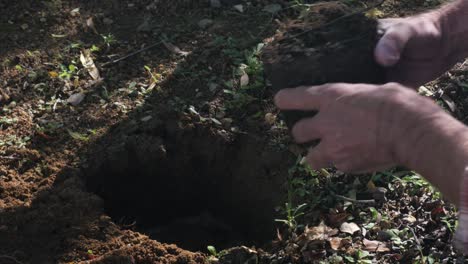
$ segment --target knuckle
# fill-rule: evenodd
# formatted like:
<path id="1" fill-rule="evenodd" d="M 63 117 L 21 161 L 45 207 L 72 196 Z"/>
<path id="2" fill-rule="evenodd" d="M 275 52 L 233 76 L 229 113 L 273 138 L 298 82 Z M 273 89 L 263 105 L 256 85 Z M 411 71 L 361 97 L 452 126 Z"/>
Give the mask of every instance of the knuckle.
<path id="1" fill-rule="evenodd" d="M 324 94 L 330 99 L 334 99 L 341 96 L 348 90 L 353 90 L 353 88 L 355 85 L 356 84 L 338 83 L 331 83 L 333 84 L 328 84 L 324 86 Z"/>

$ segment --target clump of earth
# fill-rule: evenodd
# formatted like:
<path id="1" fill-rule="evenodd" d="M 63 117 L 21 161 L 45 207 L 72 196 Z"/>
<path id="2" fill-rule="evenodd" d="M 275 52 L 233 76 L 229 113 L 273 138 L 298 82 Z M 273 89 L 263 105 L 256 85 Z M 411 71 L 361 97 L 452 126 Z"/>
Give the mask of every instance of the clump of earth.
<path id="1" fill-rule="evenodd" d="M 362 12 L 353 13 L 346 5 L 340 2 L 322 2 L 314 5 L 308 13 L 303 15 L 303 19 L 293 20 L 285 23 L 266 50 L 263 56 L 267 78 L 271 81 L 273 93 L 283 88 L 292 88 L 300 86 L 308 86 L 339 82 L 354 83 L 370 83 L 377 84 L 386 82 L 383 68 L 375 62 L 373 54 L 374 48 L 377 41 L 377 20 L 368 17 Z M 284 117 L 289 127 L 303 117 L 312 115 L 316 112 L 307 113 L 296 111 L 287 111 Z"/>

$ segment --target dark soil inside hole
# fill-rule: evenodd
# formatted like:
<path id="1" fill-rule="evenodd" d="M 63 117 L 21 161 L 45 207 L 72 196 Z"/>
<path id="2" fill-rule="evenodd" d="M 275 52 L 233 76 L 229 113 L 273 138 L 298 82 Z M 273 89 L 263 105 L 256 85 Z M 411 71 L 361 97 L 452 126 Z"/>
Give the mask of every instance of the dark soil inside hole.
<path id="1" fill-rule="evenodd" d="M 355 13 L 344 4 L 340 2 L 325 2 L 314 5 L 304 19 L 285 23 L 273 41 L 264 52 L 264 58 L 266 74 L 272 85 L 272 93 L 284 88 L 292 88 L 304 85 L 317 85 L 328 83 L 344 82 L 349 83 L 372 83 L 376 84 L 385 82 L 384 69 L 375 62 L 373 54 L 374 48 L 377 41 L 377 20 L 368 18 L 363 13 Z M 289 127 L 303 117 L 314 115 L 315 111 L 307 113 L 296 111 L 289 111 L 285 113 L 285 121 Z"/>
<path id="2" fill-rule="evenodd" d="M 210 127 L 187 116 L 181 117 L 170 114 L 161 119 L 154 118 L 146 122 L 132 121 L 125 125 L 121 125 L 111 132 L 113 136 L 95 154 L 87 173 L 87 185 L 89 190 L 96 193 L 104 199 L 107 212 L 117 223 L 128 224 L 135 221 L 137 230 L 160 242 L 174 243 L 183 248 L 193 250 L 206 250 L 206 245 L 214 245 L 219 248 L 243 244 L 253 244 L 260 245 L 274 237 L 274 207 L 283 202 L 282 185 L 287 174 L 288 155 L 269 148 L 264 140 L 245 134 L 234 135 Z"/>

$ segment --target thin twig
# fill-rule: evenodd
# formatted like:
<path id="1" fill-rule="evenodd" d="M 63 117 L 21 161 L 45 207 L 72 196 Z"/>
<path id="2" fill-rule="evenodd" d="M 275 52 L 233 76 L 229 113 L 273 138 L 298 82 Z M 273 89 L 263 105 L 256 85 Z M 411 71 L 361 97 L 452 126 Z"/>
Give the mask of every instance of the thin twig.
<path id="1" fill-rule="evenodd" d="M 11 256 L 5 255 L 0 255 L 0 259 L 5 259 L 10 260 L 16 263 L 17 264 L 23 264 L 23 263 L 19 261 L 15 258 Z"/>
<path id="2" fill-rule="evenodd" d="M 418 246 L 418 249 L 421 250 L 422 248 L 421 244 L 418 238 L 417 237 L 417 236 L 412 227 L 409 227 L 410 231 L 411 231 Z"/>
<path id="3" fill-rule="evenodd" d="M 20 158 L 13 156 L 0 156 L 0 159 L 15 160 L 19 160 Z"/>
<path id="4" fill-rule="evenodd" d="M 289 36 L 285 38 L 295 38 L 299 36 L 301 36 L 312 31 L 316 30 L 329 26 L 338 22 L 342 20 L 358 14 L 364 13 L 383 4 L 386 1 L 384 0 L 380 0 L 380 1 L 372 5 L 362 9 L 343 16 L 337 18 L 327 23 L 321 25 L 315 28 L 309 29 L 295 35 Z"/>
<path id="5" fill-rule="evenodd" d="M 128 54 L 122 57 L 111 61 L 106 63 L 102 64 L 102 68 L 103 67 L 113 64 L 117 63 L 131 57 L 136 55 L 140 53 L 155 47 L 163 43 L 165 41 L 160 41 L 156 43 L 155 43 L 141 49 Z"/>
<path id="6" fill-rule="evenodd" d="M 370 200 L 360 200 L 354 199 L 340 195 L 334 194 L 333 196 L 336 198 L 346 201 L 347 201 L 355 203 L 372 204 L 376 203 L 374 199 Z"/>

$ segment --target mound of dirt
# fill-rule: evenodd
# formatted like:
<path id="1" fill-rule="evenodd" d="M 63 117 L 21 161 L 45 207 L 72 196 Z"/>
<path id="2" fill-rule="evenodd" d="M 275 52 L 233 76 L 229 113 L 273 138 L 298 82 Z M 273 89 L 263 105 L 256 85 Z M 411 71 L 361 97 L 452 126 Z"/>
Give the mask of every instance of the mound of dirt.
<path id="1" fill-rule="evenodd" d="M 284 24 L 271 43 L 264 52 L 263 56 L 266 74 L 272 85 L 272 93 L 284 88 L 290 88 L 305 85 L 318 85 L 333 82 L 362 83 L 383 83 L 385 79 L 383 68 L 376 64 L 373 56 L 373 52 L 377 39 L 377 21 L 369 18 L 361 13 L 354 13 L 341 2 L 325 2 L 315 4 L 307 14 L 300 20 L 294 20 Z M 306 113 L 297 111 L 289 111 L 284 113 L 286 122 L 289 127 L 303 117 L 312 116 L 315 112 Z"/>
<path id="2" fill-rule="evenodd" d="M 289 155 L 267 147 L 267 142 L 251 135 L 230 133 L 208 124 L 195 115 L 155 112 L 150 120 L 137 122 L 131 121 L 116 128 L 101 149 L 95 152 L 86 176 L 88 189 L 103 198 L 107 212 L 119 223 L 123 219 L 136 222 L 138 230 L 161 242 L 175 243 L 185 249 L 198 250 L 206 250 L 206 245 L 215 245 L 220 248 L 241 244 L 260 243 L 270 240 L 274 234 L 274 209 L 283 199 L 281 192 L 287 170 L 286 166 Z"/>

